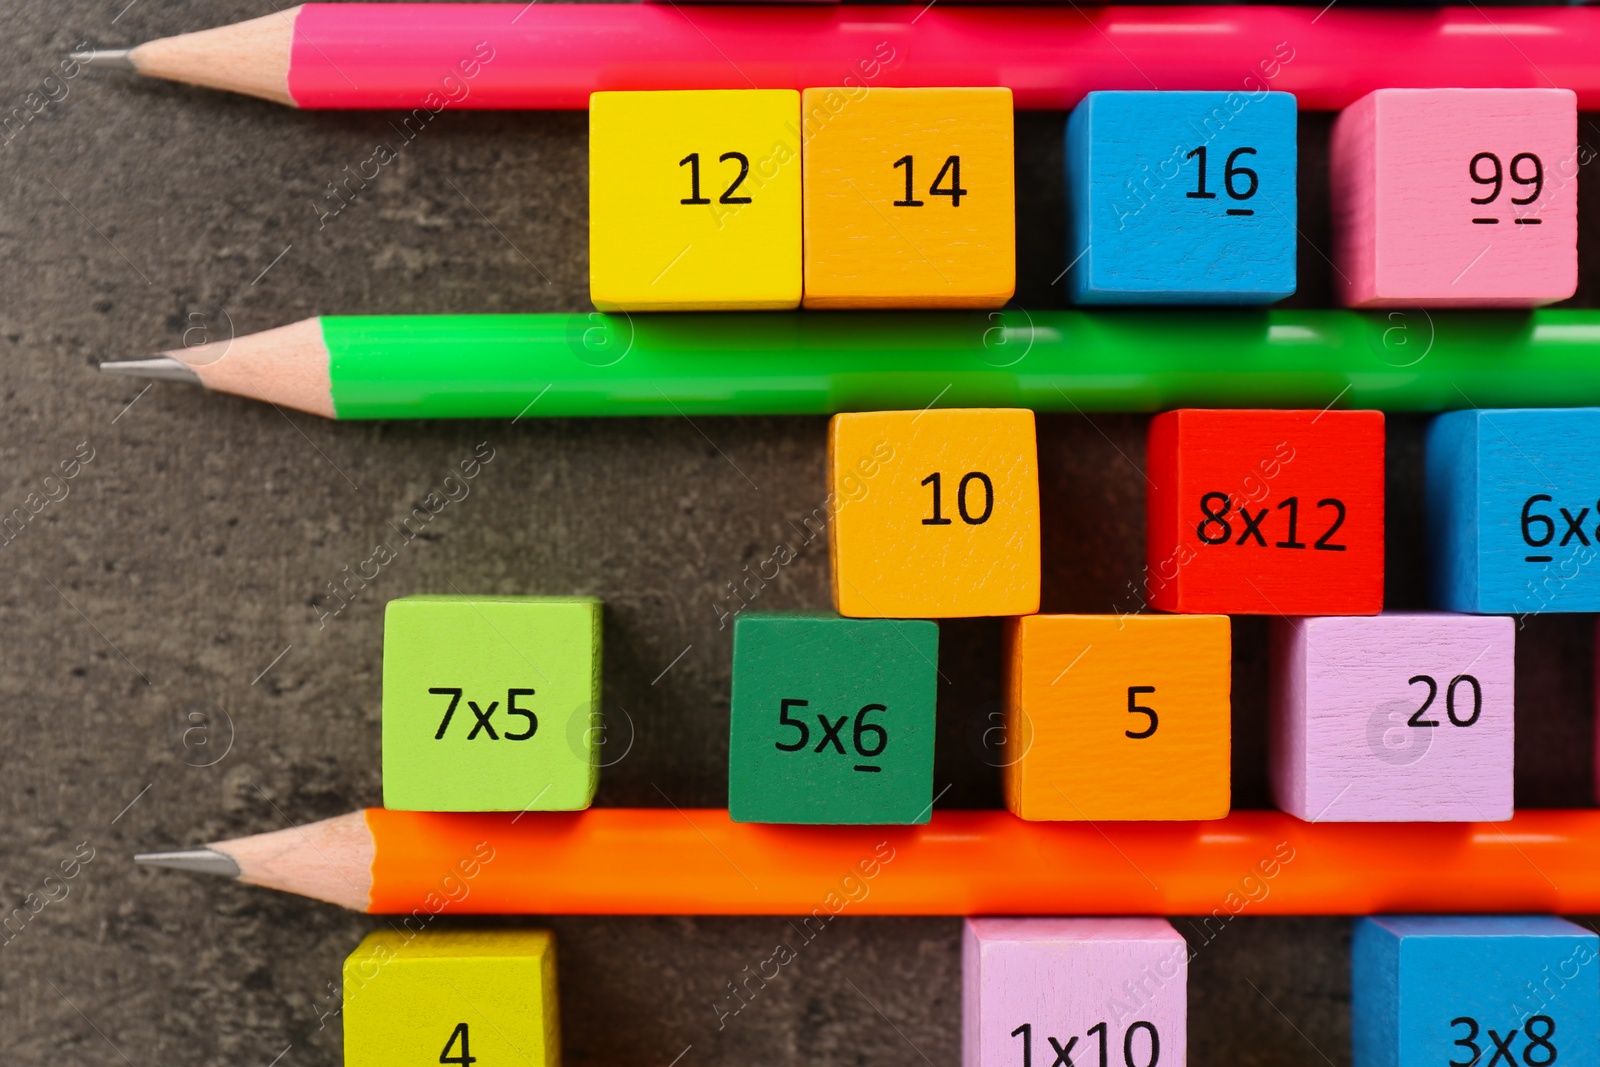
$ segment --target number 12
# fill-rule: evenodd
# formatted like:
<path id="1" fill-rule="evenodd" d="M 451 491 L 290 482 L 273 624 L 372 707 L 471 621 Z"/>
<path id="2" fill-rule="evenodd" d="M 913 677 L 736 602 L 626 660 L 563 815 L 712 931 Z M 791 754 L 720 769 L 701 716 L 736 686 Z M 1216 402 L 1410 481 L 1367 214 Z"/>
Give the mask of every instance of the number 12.
<path id="1" fill-rule="evenodd" d="M 750 197 L 736 197 L 732 195 L 747 177 L 749 172 L 749 159 L 741 152 L 725 152 L 719 158 L 719 162 L 737 161 L 739 165 L 739 173 L 717 201 L 722 204 L 748 204 L 752 202 Z M 682 167 L 686 165 L 690 166 L 691 196 L 680 200 L 681 205 L 702 205 L 711 204 L 710 200 L 701 196 L 700 190 L 699 153 L 694 152 L 681 159 L 678 165 Z"/>

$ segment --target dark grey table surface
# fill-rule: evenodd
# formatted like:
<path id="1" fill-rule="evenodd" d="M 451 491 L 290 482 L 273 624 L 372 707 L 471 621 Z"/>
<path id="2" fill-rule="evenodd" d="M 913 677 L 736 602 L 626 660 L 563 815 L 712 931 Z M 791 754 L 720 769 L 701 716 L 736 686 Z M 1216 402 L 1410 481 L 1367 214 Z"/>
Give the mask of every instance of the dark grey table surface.
<path id="1" fill-rule="evenodd" d="M 391 597 L 426 592 L 593 594 L 605 598 L 605 709 L 611 722 L 631 724 L 633 748 L 603 775 L 599 805 L 724 805 L 730 631 L 717 626 L 724 588 L 824 499 L 822 418 L 335 424 L 178 386 L 98 379 L 95 361 L 271 327 L 318 313 L 586 310 L 586 115 L 446 112 L 337 217 L 318 221 L 326 184 L 394 138 L 387 114 L 310 113 L 183 87 L 88 71 L 60 84 L 36 119 L 0 131 L 0 513 L 21 505 L 62 460 L 93 455 L 0 555 L 0 913 L 24 916 L 0 932 L 0 1047 L 11 1063 L 303 1065 L 340 1063 L 339 963 L 381 920 L 258 889 L 132 866 L 131 853 L 280 828 L 379 803 L 381 606 Z M 959 1056 L 959 919 L 841 918 L 739 1014 L 717 1023 L 725 985 L 772 952 L 785 918 L 466 919 L 460 925 L 545 924 L 558 932 L 564 1054 L 569 1065 L 955 1064 Z M 1348 919 L 1246 917 L 1200 948 L 1190 973 L 1190 1057 L 1193 1064 L 1342 1064 L 1348 1060 Z M 1111 611 L 1141 569 L 1143 417 L 1042 418 L 1047 610 Z M 1592 616 L 1535 618 L 1518 640 L 1517 802 L 1525 807 L 1592 804 Z M 38 91 L 77 42 L 119 45 L 264 14 L 270 2 L 12 2 L 0 9 L 0 118 Z M 973 745 L 974 726 L 997 706 L 998 624 L 966 620 L 943 626 L 937 774 L 945 807 L 998 806 L 998 775 Z M 1058 306 L 1064 240 L 1059 178 L 1061 114 L 1017 117 L 1021 306 Z M 1393 418 L 1389 436 L 1389 605 L 1421 607 L 1420 419 Z M 323 621 L 329 588 L 482 441 L 495 451 L 482 476 L 343 611 Z M 1236 623 L 1234 805 L 1264 807 L 1265 622 Z M 1292 306 L 1329 306 L 1324 116 L 1301 120 L 1301 291 Z M 760 595 L 762 609 L 827 607 L 827 555 L 818 541 Z M 1593 306 L 1600 281 L 1600 173 L 1581 170 L 1582 306 Z M 64 861 L 93 854 L 72 879 L 45 881 Z M 1600 123 L 1585 115 L 1580 137 L 1600 147 Z"/>

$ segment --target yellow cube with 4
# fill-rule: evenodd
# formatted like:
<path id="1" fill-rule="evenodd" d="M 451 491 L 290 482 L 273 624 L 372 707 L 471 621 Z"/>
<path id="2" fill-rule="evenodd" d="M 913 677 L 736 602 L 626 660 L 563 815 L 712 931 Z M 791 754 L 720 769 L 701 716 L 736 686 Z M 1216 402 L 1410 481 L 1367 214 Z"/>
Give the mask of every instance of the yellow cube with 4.
<path id="1" fill-rule="evenodd" d="M 370 933 L 345 962 L 342 979 L 345 1067 L 395 1067 L 402 1064 L 498 1064 L 519 1067 L 557 1067 L 560 1061 L 554 937 L 548 931 L 528 930 L 413 931 L 408 925 Z"/>
<path id="2" fill-rule="evenodd" d="M 875 88 L 853 94 L 843 87 L 804 90 L 805 307 L 812 308 L 946 308 L 1002 306 L 1014 293 L 1016 271 L 1013 104 L 1009 88 Z"/>
<path id="3" fill-rule="evenodd" d="M 603 311 L 759 310 L 793 308 L 800 303 L 802 284 L 799 94 L 792 90 L 597 91 L 590 98 L 590 283 L 592 303 Z"/>

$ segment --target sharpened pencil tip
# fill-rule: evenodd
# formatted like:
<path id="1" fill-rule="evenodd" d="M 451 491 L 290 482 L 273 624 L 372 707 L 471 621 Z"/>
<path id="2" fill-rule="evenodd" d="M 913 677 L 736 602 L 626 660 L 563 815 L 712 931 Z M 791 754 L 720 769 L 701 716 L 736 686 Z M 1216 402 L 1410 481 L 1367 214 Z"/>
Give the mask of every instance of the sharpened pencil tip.
<path id="1" fill-rule="evenodd" d="M 138 854 L 134 858 L 135 863 L 146 866 L 163 867 L 199 873 L 217 875 L 236 880 L 241 874 L 239 866 L 232 858 L 223 853 L 207 848 L 189 850 Z"/>
<path id="2" fill-rule="evenodd" d="M 202 384 L 200 379 L 191 368 L 175 358 L 168 356 L 157 356 L 144 359 L 111 361 L 101 362 L 98 366 L 102 373 L 113 375 L 179 382 L 195 385 Z"/>
<path id="3" fill-rule="evenodd" d="M 132 49 L 90 49 L 71 52 L 69 58 L 75 61 L 94 66 L 110 69 L 119 69 L 132 70 L 136 69 L 132 57 Z"/>

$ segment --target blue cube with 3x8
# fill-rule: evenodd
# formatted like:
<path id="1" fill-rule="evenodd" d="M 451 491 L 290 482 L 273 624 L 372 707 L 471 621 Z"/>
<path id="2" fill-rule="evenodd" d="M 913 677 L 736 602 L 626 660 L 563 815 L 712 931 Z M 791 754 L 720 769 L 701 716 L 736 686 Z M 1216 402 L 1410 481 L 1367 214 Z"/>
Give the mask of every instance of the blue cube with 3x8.
<path id="1" fill-rule="evenodd" d="M 1103 91 L 1089 93 L 1068 118 L 1064 153 L 1069 231 L 1067 286 L 1071 301 L 1081 304 L 1268 304 L 1294 293 L 1296 285 L 1296 102 L 1292 93 Z"/>
<path id="2" fill-rule="evenodd" d="M 1481 410 L 1452 411 L 1434 420 L 1427 433 L 1425 466 L 1430 582 L 1434 606 L 1448 610 L 1478 613 L 1600 612 L 1600 455 L 1594 444 L 1600 437 L 1600 408 Z"/>
<path id="3" fill-rule="evenodd" d="M 1600 1064 L 1600 961 L 1600 937 L 1586 928 L 1550 915 L 1487 915 L 1471 916 L 1428 915 L 1424 916 L 1379 916 L 1357 920 L 1352 946 L 1352 1053 L 1355 1067 L 1585 1067 Z"/>

